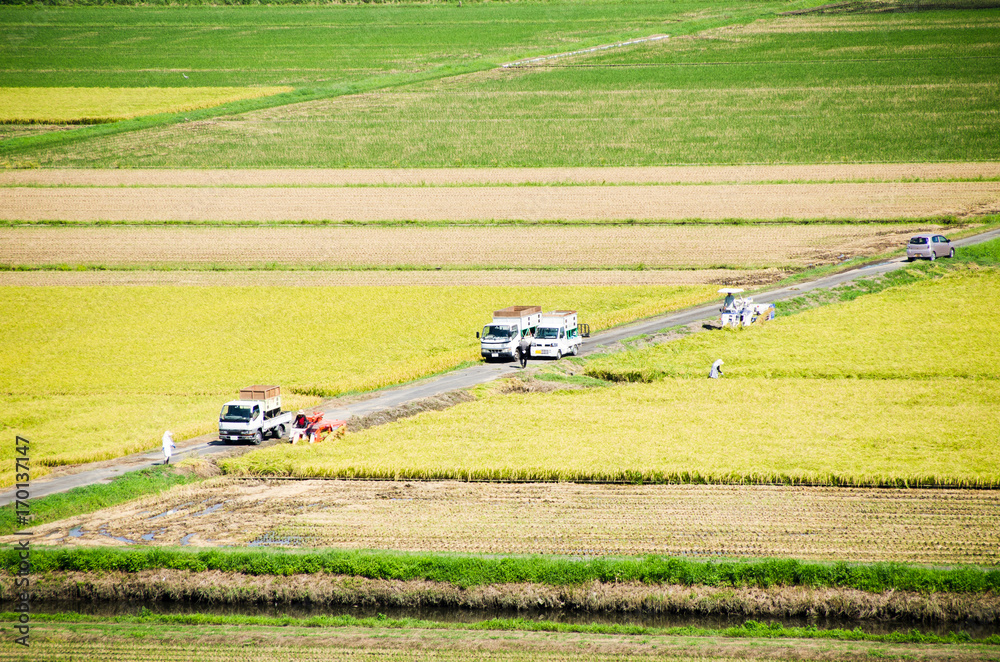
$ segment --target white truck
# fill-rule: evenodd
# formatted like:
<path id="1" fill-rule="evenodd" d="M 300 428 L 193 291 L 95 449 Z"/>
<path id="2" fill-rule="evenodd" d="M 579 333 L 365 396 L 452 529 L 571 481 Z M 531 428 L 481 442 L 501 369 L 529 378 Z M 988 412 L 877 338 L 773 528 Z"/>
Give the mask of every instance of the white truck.
<path id="1" fill-rule="evenodd" d="M 531 345 L 530 357 L 548 357 L 559 359 L 565 355 L 576 355 L 582 343 L 582 339 L 577 320 L 577 312 L 569 310 L 559 310 L 543 314 Z"/>
<path id="2" fill-rule="evenodd" d="M 483 328 L 482 335 L 477 332 L 477 336 L 481 341 L 481 355 L 488 361 L 494 359 L 516 360 L 518 344 L 524 335 L 535 330 L 541 321 L 541 306 L 512 306 L 494 312 L 491 323 Z"/>
<path id="3" fill-rule="evenodd" d="M 238 441 L 250 442 L 258 446 L 268 435 L 278 439 L 284 436 L 292 421 L 292 413 L 281 411 L 280 386 L 254 385 L 239 390 L 239 399 L 228 402 L 222 407 L 219 422 L 219 439 L 226 443 Z"/>

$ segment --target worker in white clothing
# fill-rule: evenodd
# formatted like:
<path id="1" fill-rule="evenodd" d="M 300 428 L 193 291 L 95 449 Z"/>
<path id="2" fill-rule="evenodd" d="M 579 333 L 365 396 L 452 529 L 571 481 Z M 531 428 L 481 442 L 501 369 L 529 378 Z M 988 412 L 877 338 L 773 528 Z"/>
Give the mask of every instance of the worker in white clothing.
<path id="1" fill-rule="evenodd" d="M 162 450 L 164 457 L 164 464 L 169 464 L 173 449 L 176 448 L 171 431 L 167 430 L 163 435 L 162 440 Z"/>
<path id="2" fill-rule="evenodd" d="M 713 379 L 717 379 L 723 376 L 722 370 L 723 360 L 718 358 L 712 365 L 710 373 L 709 378 Z"/>

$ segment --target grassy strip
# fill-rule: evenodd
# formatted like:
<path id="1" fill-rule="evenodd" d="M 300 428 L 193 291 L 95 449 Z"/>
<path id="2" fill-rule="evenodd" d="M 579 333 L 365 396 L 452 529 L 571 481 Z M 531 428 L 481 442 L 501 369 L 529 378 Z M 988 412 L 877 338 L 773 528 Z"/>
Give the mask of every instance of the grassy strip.
<path id="1" fill-rule="evenodd" d="M 867 565 L 805 563 L 794 560 L 731 561 L 704 561 L 667 557 L 574 559 L 547 557 L 495 557 L 346 550 L 311 551 L 214 549 L 202 551 L 149 547 L 134 549 L 108 548 L 59 548 L 33 547 L 31 560 L 34 572 L 69 571 L 96 572 L 174 569 L 201 572 L 213 570 L 254 575 L 283 575 L 327 573 L 376 579 L 441 581 L 462 587 L 529 582 L 550 585 L 577 585 L 592 582 L 637 582 L 647 584 L 666 584 L 747 587 L 804 586 L 819 588 L 848 588 L 870 592 L 896 590 L 920 592 L 981 593 L 1000 590 L 1000 570 L 968 566 L 945 568 L 916 567 L 898 563 L 879 563 Z M 17 548 L 0 549 L 0 567 L 13 574 L 21 561 Z"/>
<path id="2" fill-rule="evenodd" d="M 305 618 L 236 615 L 182 614 L 156 614 L 141 609 L 139 614 L 106 617 L 68 612 L 52 614 L 32 614 L 32 620 L 41 623 L 55 623 L 193 625 L 332 628 L 409 629 L 475 631 L 509 631 L 574 633 L 620 635 L 645 635 L 777 639 L 816 639 L 894 643 L 947 644 L 975 643 L 995 645 L 1000 643 L 1000 636 L 996 635 L 975 639 L 965 632 L 950 633 L 942 635 L 921 632 L 917 630 L 879 634 L 866 633 L 859 629 L 819 629 L 814 626 L 800 627 L 787 627 L 777 623 L 768 624 L 748 619 L 743 625 L 718 629 L 689 626 L 664 628 L 633 625 L 605 624 L 574 624 L 523 619 L 492 619 L 471 623 L 431 621 L 411 618 L 393 619 L 382 615 L 372 618 L 359 618 L 347 615 L 335 616 L 317 616 Z M 12 612 L 2 612 L 0 618 L 15 623 L 19 614 Z"/>
<path id="3" fill-rule="evenodd" d="M 116 505 L 146 495 L 159 493 L 171 487 L 202 480 L 193 473 L 178 472 L 174 467 L 155 466 L 125 474 L 106 484 L 96 484 L 74 488 L 65 492 L 31 500 L 30 507 L 32 518 L 30 527 Z M 5 508 L 0 508 L 0 535 L 9 534 L 26 527 L 17 521 L 13 503 Z"/>
<path id="4" fill-rule="evenodd" d="M 204 109 L 152 115 L 106 124 L 87 125 L 78 129 L 15 137 L 0 142 L 0 155 L 11 155 L 26 151 L 64 146 L 72 143 L 97 137 L 117 135 L 128 132 L 243 113 L 303 102 L 356 94 L 434 80 L 494 68 L 491 62 L 461 65 L 443 65 L 424 72 L 394 74 L 364 79 L 356 82 L 328 87 L 300 88 L 290 92 L 269 96 L 232 102 Z"/>

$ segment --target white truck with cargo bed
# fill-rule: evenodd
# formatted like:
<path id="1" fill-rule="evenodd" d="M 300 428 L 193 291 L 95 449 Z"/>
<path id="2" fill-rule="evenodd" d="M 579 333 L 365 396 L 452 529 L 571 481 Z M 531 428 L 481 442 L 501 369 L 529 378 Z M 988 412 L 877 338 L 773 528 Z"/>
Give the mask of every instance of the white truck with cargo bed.
<path id="1" fill-rule="evenodd" d="M 484 327 L 481 335 L 477 331 L 477 336 L 481 341 L 481 354 L 487 361 L 496 359 L 501 360 L 516 360 L 518 346 L 524 335 L 535 330 L 541 320 L 541 306 L 512 306 L 494 312 L 491 323 Z"/>
<path id="2" fill-rule="evenodd" d="M 559 359 L 567 355 L 577 355 L 582 344 L 582 339 L 577 319 L 577 311 L 559 310 L 542 314 L 540 323 L 535 331 L 534 338 L 531 345 L 530 356 L 534 357 Z"/>
<path id="3" fill-rule="evenodd" d="M 292 413 L 281 411 L 280 386 L 256 385 L 240 389 L 238 400 L 227 402 L 222 408 L 219 421 L 219 439 L 226 443 L 241 441 L 258 445 L 267 437 L 282 438 L 289 428 L 292 420 Z"/>

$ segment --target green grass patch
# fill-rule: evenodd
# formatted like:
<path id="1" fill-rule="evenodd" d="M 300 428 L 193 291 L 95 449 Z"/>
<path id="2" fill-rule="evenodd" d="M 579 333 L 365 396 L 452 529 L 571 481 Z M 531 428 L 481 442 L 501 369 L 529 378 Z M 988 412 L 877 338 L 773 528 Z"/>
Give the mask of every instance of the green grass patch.
<path id="1" fill-rule="evenodd" d="M 994 79 L 1000 48 L 993 36 L 1000 22 L 1000 10 L 986 9 L 852 15 L 776 16 L 775 12 L 796 7 L 775 3 L 634 3 L 565 3 L 428 8 L 421 14 L 429 23 L 412 32 L 431 35 L 452 25 L 457 33 L 431 42 L 464 51 L 449 60 L 467 71 L 499 63 L 520 49 L 524 56 L 657 32 L 671 33 L 671 40 L 475 76 L 442 78 L 335 101 L 324 100 L 236 116 L 195 133 L 181 126 L 155 128 L 128 136 L 128 149 L 109 139 L 30 153 L 32 162 L 49 165 L 123 166 L 354 167 L 628 166 L 678 164 L 992 161 L 1000 154 L 997 109 L 1000 95 Z M 475 15 L 519 26 L 504 43 L 482 43 L 466 31 L 464 20 Z M 382 71 L 386 64 L 366 51 L 359 45 L 361 67 Z M 428 71 L 443 60 L 416 56 L 419 47 L 411 44 L 416 70 Z M 351 52 L 351 35 L 332 52 Z M 413 7 L 394 9 L 402 25 Z M 277 77 L 270 84 L 295 82 Z M 718 26 L 743 26 L 719 32 Z"/>
<path id="2" fill-rule="evenodd" d="M 64 492 L 30 500 L 31 522 L 26 525 L 18 522 L 13 504 L 0 509 L 0 535 L 5 535 L 45 523 L 91 512 L 116 505 L 146 495 L 159 493 L 172 487 L 201 480 L 196 474 L 178 470 L 174 467 L 160 465 L 127 473 L 106 484 L 96 484 L 74 488 Z"/>
<path id="3" fill-rule="evenodd" d="M 746 639 L 811 639 L 920 644 L 1000 644 L 1000 638 L 996 634 L 976 639 L 963 632 L 937 634 L 913 630 L 878 634 L 840 628 L 820 629 L 814 626 L 794 627 L 749 620 L 740 625 L 726 628 L 678 627 L 658 627 L 618 624 L 578 624 L 526 619 L 491 619 L 472 623 L 432 621 L 410 618 L 390 618 L 383 615 L 367 618 L 360 618 L 348 615 L 307 617 L 194 614 L 157 614 L 141 609 L 137 615 L 101 616 L 68 612 L 49 614 L 32 614 L 32 621 L 45 625 L 49 637 L 61 625 L 71 626 L 84 624 L 107 628 L 103 641 L 112 646 L 121 638 L 141 641 L 165 636 L 159 628 L 151 632 L 147 626 L 213 626 L 299 628 L 361 628 L 375 630 L 434 630 L 575 633 L 607 635 L 636 635 L 678 637 L 720 637 Z M 0 617 L 15 622 L 19 614 L 5 611 Z M 599 659 L 588 653 L 584 659 L 590 660 Z M 39 645 L 51 646 L 53 642 L 46 640 Z M 562 654 L 559 659 L 573 659 Z M 212 633 L 218 635 L 218 630 L 212 627 Z"/>
<path id="4" fill-rule="evenodd" d="M 816 588 L 849 588 L 870 592 L 896 590 L 929 593 L 981 593 L 1000 590 L 1000 570 L 969 566 L 933 568 L 893 563 L 861 564 L 813 564 L 790 560 L 732 561 L 705 561 L 657 556 L 638 558 L 602 558 L 583 560 L 555 557 L 505 557 L 348 550 L 323 550 L 313 551 L 216 549 L 197 551 L 172 548 L 57 548 L 33 546 L 31 552 L 32 569 L 37 573 L 74 571 L 99 572 L 175 569 L 202 572 L 213 570 L 261 576 L 282 576 L 323 573 L 379 579 L 436 581 L 464 587 L 528 582 L 551 585 L 578 585 L 596 581 L 608 583 L 622 582 L 739 587 L 804 586 Z M 15 547 L 0 549 L 0 567 L 15 574 L 21 557 Z"/>

